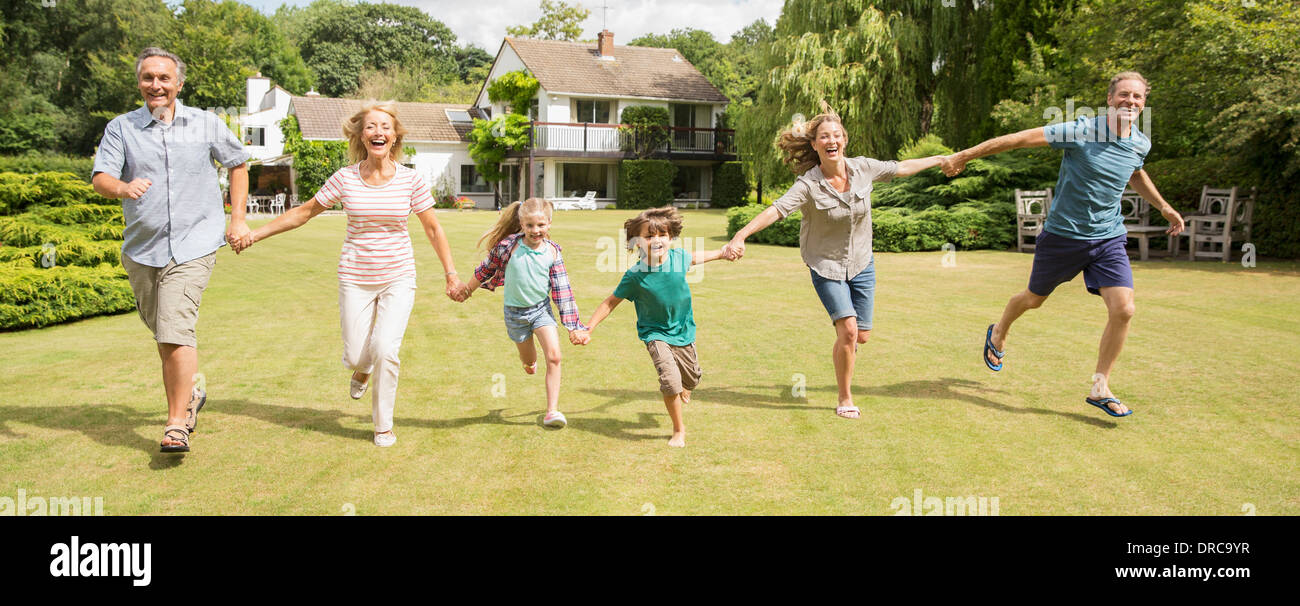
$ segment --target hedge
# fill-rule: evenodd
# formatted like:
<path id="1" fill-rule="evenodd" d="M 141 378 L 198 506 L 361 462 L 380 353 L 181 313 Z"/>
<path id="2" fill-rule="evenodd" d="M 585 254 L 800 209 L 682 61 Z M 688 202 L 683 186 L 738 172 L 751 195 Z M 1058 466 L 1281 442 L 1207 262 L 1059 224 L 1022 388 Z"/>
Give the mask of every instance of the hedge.
<path id="1" fill-rule="evenodd" d="M 1015 241 L 1014 213 L 1008 208 L 1001 205 L 983 207 L 973 204 L 957 206 L 951 209 L 933 208 L 918 212 L 902 208 L 873 208 L 873 250 L 884 252 L 910 252 L 938 250 L 946 243 L 953 243 L 958 249 L 1007 248 Z M 801 216 L 797 211 L 750 237 L 748 241 L 798 247 Z M 768 206 L 748 205 L 727 210 L 728 238 L 732 237 L 744 226 Z"/>
<path id="2" fill-rule="evenodd" d="M 97 196 L 88 184 L 67 173 L 28 174 L 0 173 L 0 213 L 11 216 L 0 216 L 0 330 L 31 328 L 93 316 L 134 310 L 134 297 L 119 260 L 124 222 L 120 203 Z"/>
<path id="3" fill-rule="evenodd" d="M 94 161 L 93 157 L 70 156 L 54 154 L 30 153 L 25 155 L 7 156 L 0 156 L 0 172 L 10 172 L 28 174 L 44 172 L 64 172 L 72 174 L 79 179 L 89 183 Z"/>
<path id="4" fill-rule="evenodd" d="M 32 174 L 23 174 L 12 172 L 0 172 L 0 215 L 14 215 L 25 211 L 31 206 L 37 204 L 48 206 L 67 206 L 81 204 L 120 206 L 119 202 L 107 199 L 98 195 L 90 184 L 70 173 L 60 172 L 52 172 Z"/>
<path id="5" fill-rule="evenodd" d="M 92 316 L 132 311 L 135 307 L 134 297 L 124 270 L 119 266 L 86 267 L 62 266 L 46 269 L 37 269 L 0 263 L 0 330 L 35 328 Z"/>
<path id="6" fill-rule="evenodd" d="M 620 162 L 617 206 L 624 209 L 642 209 L 668 205 L 673 202 L 672 185 L 677 169 L 672 163 L 666 160 L 637 160 L 627 159 Z"/>
<path id="7" fill-rule="evenodd" d="M 735 207 L 744 203 L 749 190 L 741 162 L 725 162 L 716 166 L 713 171 L 711 207 Z"/>

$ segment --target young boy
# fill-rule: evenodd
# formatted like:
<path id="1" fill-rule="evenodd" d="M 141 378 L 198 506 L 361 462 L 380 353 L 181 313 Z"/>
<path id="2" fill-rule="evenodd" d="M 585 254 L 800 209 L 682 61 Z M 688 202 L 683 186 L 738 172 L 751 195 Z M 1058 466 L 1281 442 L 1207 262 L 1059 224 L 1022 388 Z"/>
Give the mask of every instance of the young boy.
<path id="1" fill-rule="evenodd" d="M 691 392 L 697 385 L 702 373 L 697 360 L 694 344 L 695 332 L 690 291 L 685 275 L 692 265 L 725 258 L 721 250 L 688 252 L 680 248 L 669 249 L 669 243 L 682 232 L 682 216 L 672 206 L 646 210 L 624 224 L 630 247 L 640 247 L 642 259 L 627 271 L 613 294 L 603 301 L 595 311 L 588 325 L 591 333 L 624 298 L 635 302 L 638 336 L 645 344 L 658 373 L 661 393 L 673 424 L 673 434 L 668 444 L 672 447 L 685 447 L 685 431 L 681 406 L 690 401 Z"/>

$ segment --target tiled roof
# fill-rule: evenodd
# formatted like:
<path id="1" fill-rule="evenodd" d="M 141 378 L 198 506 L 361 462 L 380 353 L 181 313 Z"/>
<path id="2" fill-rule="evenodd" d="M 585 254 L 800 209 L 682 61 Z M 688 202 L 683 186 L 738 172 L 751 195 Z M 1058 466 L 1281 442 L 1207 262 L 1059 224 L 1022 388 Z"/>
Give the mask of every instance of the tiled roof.
<path id="1" fill-rule="evenodd" d="M 291 102 L 304 138 L 311 140 L 338 140 L 343 138 L 342 127 L 343 122 L 362 107 L 363 100 L 308 96 L 294 96 Z M 444 109 L 467 110 L 471 106 L 460 104 L 397 102 L 398 117 L 408 132 L 405 142 L 422 141 L 462 141 L 471 128 L 472 124 L 450 123 Z"/>
<path id="2" fill-rule="evenodd" d="M 531 73 L 548 92 L 586 94 L 610 97 L 643 97 L 725 104 L 729 100 L 674 49 L 653 48 L 630 46 L 613 46 L 613 60 L 603 59 L 598 54 L 596 44 L 507 37 L 506 41 L 515 51 Z"/>

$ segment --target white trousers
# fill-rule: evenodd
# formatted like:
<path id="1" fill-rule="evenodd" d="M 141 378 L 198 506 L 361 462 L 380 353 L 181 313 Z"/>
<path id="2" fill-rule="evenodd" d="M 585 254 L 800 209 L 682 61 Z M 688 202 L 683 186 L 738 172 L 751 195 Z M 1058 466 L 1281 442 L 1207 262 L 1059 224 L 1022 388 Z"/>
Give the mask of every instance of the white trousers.
<path id="1" fill-rule="evenodd" d="M 343 345 L 343 363 L 347 369 L 370 374 L 369 384 L 372 395 L 372 416 L 376 433 L 388 432 L 393 426 L 393 416 L 400 366 L 399 351 L 414 301 L 416 286 L 414 278 L 404 278 L 386 284 L 362 285 L 339 282 L 339 304 Z"/>

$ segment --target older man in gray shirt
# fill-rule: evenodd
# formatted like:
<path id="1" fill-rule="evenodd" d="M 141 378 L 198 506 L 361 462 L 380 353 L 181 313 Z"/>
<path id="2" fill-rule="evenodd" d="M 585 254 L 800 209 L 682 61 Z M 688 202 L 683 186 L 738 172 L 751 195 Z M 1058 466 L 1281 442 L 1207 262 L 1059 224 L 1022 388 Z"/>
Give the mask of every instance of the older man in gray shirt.
<path id="1" fill-rule="evenodd" d="M 96 191 L 107 198 L 122 199 L 125 223 L 122 263 L 129 277 L 141 318 L 154 335 L 163 366 L 163 379 L 168 402 L 168 417 L 161 446 L 162 452 L 187 452 L 198 414 L 207 396 L 194 382 L 198 366 L 195 326 L 202 295 L 215 264 L 215 251 L 228 239 L 239 249 L 252 242 L 244 218 L 248 184 L 247 154 L 238 140 L 216 114 L 184 106 L 176 97 L 185 83 L 185 63 L 173 53 L 151 47 L 141 52 L 136 63 L 137 82 L 145 105 L 115 118 L 106 127 L 95 158 L 92 182 Z M 231 222 L 227 229 L 214 160 L 230 170 Z"/>

